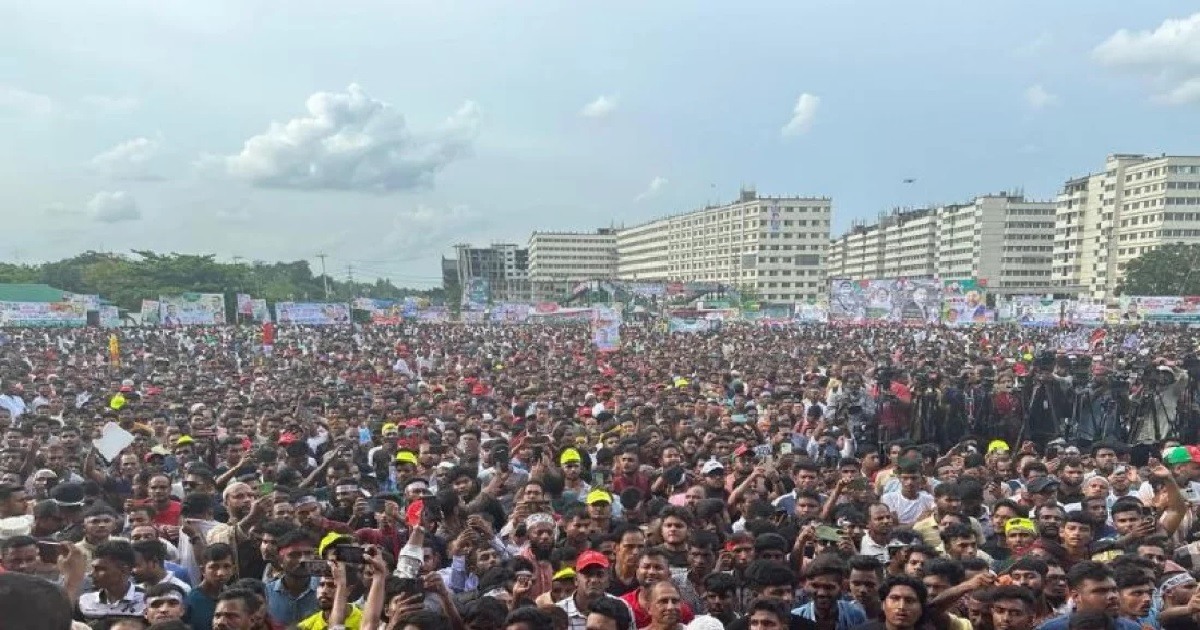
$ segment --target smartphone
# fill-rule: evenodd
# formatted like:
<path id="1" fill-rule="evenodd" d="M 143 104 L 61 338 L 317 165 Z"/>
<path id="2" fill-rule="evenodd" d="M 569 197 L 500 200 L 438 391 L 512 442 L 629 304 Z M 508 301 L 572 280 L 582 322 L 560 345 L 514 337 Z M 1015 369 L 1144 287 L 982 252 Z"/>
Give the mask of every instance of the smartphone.
<path id="1" fill-rule="evenodd" d="M 780 451 L 781 455 L 790 455 L 793 451 L 793 443 L 784 441 L 780 445 Z"/>
<path id="2" fill-rule="evenodd" d="M 262 482 L 258 488 L 258 492 L 260 496 L 265 496 L 271 494 L 275 491 L 276 484 L 273 482 Z"/>
<path id="3" fill-rule="evenodd" d="M 357 546 L 341 545 L 334 548 L 334 559 L 349 564 L 364 564 L 364 548 Z"/>
<path id="4" fill-rule="evenodd" d="M 51 563 L 57 562 L 58 558 L 62 556 L 63 550 L 62 546 L 58 543 L 46 541 L 37 541 L 37 547 L 40 559 L 44 562 Z"/>

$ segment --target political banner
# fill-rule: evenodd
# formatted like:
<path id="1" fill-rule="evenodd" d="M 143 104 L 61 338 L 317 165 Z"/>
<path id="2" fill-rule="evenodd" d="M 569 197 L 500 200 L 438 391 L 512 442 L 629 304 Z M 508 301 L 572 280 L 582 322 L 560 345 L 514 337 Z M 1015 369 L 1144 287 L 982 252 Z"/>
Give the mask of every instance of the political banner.
<path id="1" fill-rule="evenodd" d="M 402 305 L 392 303 L 388 306 L 384 307 L 376 307 L 370 310 L 370 320 L 373 324 L 380 325 L 395 325 L 402 324 L 405 318 Z"/>
<path id="2" fill-rule="evenodd" d="M 226 323 L 224 294 L 185 293 L 177 296 L 160 296 L 160 323 L 165 326 L 194 325 L 222 325 Z"/>
<path id="3" fill-rule="evenodd" d="M 1144 322 L 1151 323 L 1182 323 L 1193 324 L 1200 323 L 1200 296 L 1121 296 L 1119 323 L 1132 324 Z"/>
<path id="4" fill-rule="evenodd" d="M 253 302 L 252 297 L 248 294 L 236 294 L 237 304 L 237 315 L 244 317 L 251 317 L 253 313 Z"/>
<path id="5" fill-rule="evenodd" d="M 310 325 L 329 325 L 350 324 L 350 306 L 345 303 L 313 303 L 279 302 L 276 306 L 276 314 L 279 324 Z"/>
<path id="6" fill-rule="evenodd" d="M 1106 320 L 1106 309 L 1105 304 L 1074 301 L 1068 301 L 1065 312 L 1065 322 L 1072 325 L 1092 326 L 1091 327 L 1103 325 Z"/>
<path id="7" fill-rule="evenodd" d="M 385 307 L 387 305 L 382 304 L 383 300 L 379 300 L 367 297 L 360 297 L 358 298 L 354 298 L 351 302 L 351 307 L 353 310 L 372 311 L 378 310 Z"/>
<path id="8" fill-rule="evenodd" d="M 593 343 L 598 351 L 604 352 L 619 350 L 621 343 L 620 331 L 622 322 L 622 316 L 616 309 L 606 306 L 601 306 L 593 309 L 593 316 L 591 330 Z"/>
<path id="9" fill-rule="evenodd" d="M 1064 323 L 1067 310 L 1067 301 L 1041 298 L 1034 296 L 1013 296 L 1001 308 L 999 312 L 1000 321 L 1024 326 L 1039 327 L 1054 327 Z"/>
<path id="10" fill-rule="evenodd" d="M 793 319 L 800 323 L 819 323 L 823 324 L 827 322 L 829 317 L 829 310 L 828 301 L 822 299 L 813 301 L 798 303 L 794 305 Z"/>
<path id="11" fill-rule="evenodd" d="M 469 324 L 479 324 L 485 322 L 485 311 L 479 310 L 465 310 L 460 312 L 460 321 Z"/>
<path id="12" fill-rule="evenodd" d="M 529 319 L 532 309 L 532 305 L 521 303 L 500 303 L 493 306 L 490 313 L 490 321 L 505 324 L 518 324 L 525 323 Z"/>
<path id="13" fill-rule="evenodd" d="M 161 318 L 160 303 L 156 300 L 143 299 L 141 306 L 141 323 L 147 325 L 156 325 L 160 323 Z"/>
<path id="14" fill-rule="evenodd" d="M 668 318 L 667 330 L 671 333 L 698 333 L 705 332 L 719 328 L 721 320 L 701 318 L 702 319 L 689 319 L 674 317 Z"/>
<path id="15" fill-rule="evenodd" d="M 972 279 L 952 280 L 943 282 L 942 299 L 942 321 L 949 326 L 964 326 L 993 323 L 996 317 L 995 310 L 987 308 L 987 287 L 986 280 L 970 278 Z"/>
<path id="16" fill-rule="evenodd" d="M 99 310 L 99 322 L 101 327 L 108 328 L 119 327 L 121 323 L 118 306 L 101 306 Z"/>
<path id="17" fill-rule="evenodd" d="M 84 303 L 60 302 L 0 302 L 0 326 L 9 327 L 44 327 L 48 328 L 73 327 L 84 327 L 87 323 L 87 312 Z"/>
<path id="18" fill-rule="evenodd" d="M 450 321 L 450 312 L 444 307 L 431 307 L 417 310 L 416 317 L 417 321 L 428 323 L 440 323 Z"/>
<path id="19" fill-rule="evenodd" d="M 890 323 L 913 325 L 938 323 L 941 319 L 942 285 L 937 280 L 901 278 L 897 279 L 855 280 L 836 278 L 830 280 L 829 322 L 849 324 Z"/>
<path id="20" fill-rule="evenodd" d="M 462 305 L 465 310 L 485 310 L 490 300 L 490 280 L 487 278 L 476 277 L 468 279 L 466 285 L 463 289 L 462 298 Z"/>
<path id="21" fill-rule="evenodd" d="M 255 322 L 270 322 L 272 318 L 266 299 L 253 299 L 251 302 L 251 319 Z"/>
<path id="22" fill-rule="evenodd" d="M 77 294 L 64 292 L 63 297 L 64 301 L 83 305 L 86 311 L 99 311 L 100 307 L 100 299 L 99 295 L 83 294 Z"/>

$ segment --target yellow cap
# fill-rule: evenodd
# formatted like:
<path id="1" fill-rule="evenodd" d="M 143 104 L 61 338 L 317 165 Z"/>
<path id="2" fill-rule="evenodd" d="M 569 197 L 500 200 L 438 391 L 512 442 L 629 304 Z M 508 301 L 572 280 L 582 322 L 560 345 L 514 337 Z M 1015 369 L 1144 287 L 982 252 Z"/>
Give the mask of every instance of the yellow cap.
<path id="1" fill-rule="evenodd" d="M 572 448 L 567 448 L 560 456 L 560 465 L 564 465 L 568 463 L 577 462 L 581 462 L 581 457 L 578 451 Z"/>
<path id="2" fill-rule="evenodd" d="M 390 432 L 398 433 L 399 431 L 397 425 L 393 423 L 385 423 L 381 428 L 381 434 L 385 435 Z"/>
<path id="3" fill-rule="evenodd" d="M 120 410 L 126 403 L 126 399 L 121 393 L 117 393 L 111 398 L 109 403 L 109 407 L 114 410 Z"/>
<path id="4" fill-rule="evenodd" d="M 1004 527 L 1005 534 L 1015 531 L 1025 531 L 1036 535 L 1036 527 L 1032 519 L 1020 517 L 1015 517 L 1007 520 Z"/>
<path id="5" fill-rule="evenodd" d="M 397 463 L 409 463 L 415 465 L 419 464 L 417 457 L 413 452 L 405 450 L 397 453 L 394 461 Z"/>
<path id="6" fill-rule="evenodd" d="M 187 435 L 183 435 L 178 438 L 175 443 L 177 447 L 178 446 L 193 444 L 194 440 L 191 436 Z"/>
<path id="7" fill-rule="evenodd" d="M 992 441 L 988 444 L 987 451 L 988 454 L 998 451 L 1007 451 L 1011 450 L 1008 444 L 1003 440 L 996 439 Z"/>
<path id="8" fill-rule="evenodd" d="M 353 543 L 354 539 L 347 535 L 334 532 L 329 532 L 323 537 L 318 546 L 318 557 L 323 556 L 326 549 L 330 547 L 345 543 Z"/>
<path id="9" fill-rule="evenodd" d="M 576 570 L 570 567 L 567 567 L 560 570 L 553 575 L 552 580 L 557 581 L 557 580 L 574 579 L 576 575 Z"/>
<path id="10" fill-rule="evenodd" d="M 591 505 L 602 502 L 608 503 L 612 504 L 612 496 L 606 491 L 599 489 L 595 489 L 590 491 L 586 498 L 586 504 Z"/>

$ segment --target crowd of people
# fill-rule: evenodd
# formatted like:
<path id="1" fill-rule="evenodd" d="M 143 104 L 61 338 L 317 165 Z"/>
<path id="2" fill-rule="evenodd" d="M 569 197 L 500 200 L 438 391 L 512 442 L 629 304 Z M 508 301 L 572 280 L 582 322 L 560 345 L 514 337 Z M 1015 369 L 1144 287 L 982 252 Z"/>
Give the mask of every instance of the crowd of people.
<path id="1" fill-rule="evenodd" d="M 768 326 L 733 322 L 700 334 L 667 333 L 656 322 L 624 324 L 619 351 L 597 352 L 586 325 L 455 325 L 280 327 L 265 349 L 259 328 L 250 326 L 133 328 L 110 330 L 0 330 L 0 629 L 229 630 L 719 630 L 1200 630 L 1200 471 L 1197 334 L 1185 328 L 1157 328 L 1090 334 L 1086 351 L 1058 352 L 1061 331 L 1018 328 Z"/>

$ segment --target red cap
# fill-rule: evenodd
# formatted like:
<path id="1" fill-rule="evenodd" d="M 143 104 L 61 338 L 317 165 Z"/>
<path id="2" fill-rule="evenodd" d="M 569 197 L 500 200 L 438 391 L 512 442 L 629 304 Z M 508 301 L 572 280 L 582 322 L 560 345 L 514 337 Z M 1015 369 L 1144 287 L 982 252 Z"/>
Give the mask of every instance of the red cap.
<path id="1" fill-rule="evenodd" d="M 575 565 L 575 570 L 581 572 L 588 568 L 597 566 L 605 569 L 609 568 L 610 564 L 608 558 L 602 553 L 592 550 L 584 552 L 577 557 Z"/>
<path id="2" fill-rule="evenodd" d="M 732 454 L 736 457 L 740 457 L 750 451 L 749 446 L 742 444 L 735 448 Z"/>

